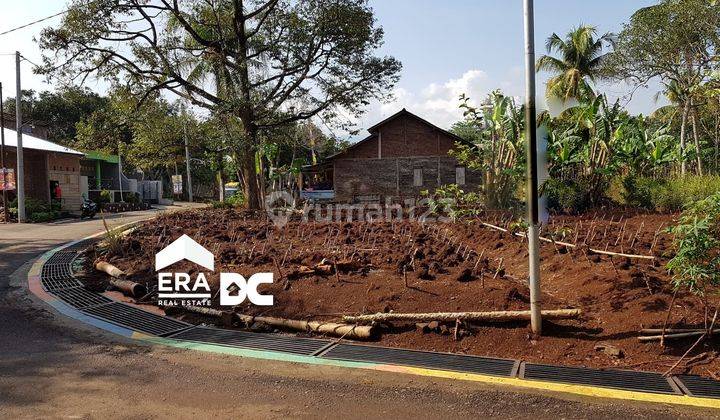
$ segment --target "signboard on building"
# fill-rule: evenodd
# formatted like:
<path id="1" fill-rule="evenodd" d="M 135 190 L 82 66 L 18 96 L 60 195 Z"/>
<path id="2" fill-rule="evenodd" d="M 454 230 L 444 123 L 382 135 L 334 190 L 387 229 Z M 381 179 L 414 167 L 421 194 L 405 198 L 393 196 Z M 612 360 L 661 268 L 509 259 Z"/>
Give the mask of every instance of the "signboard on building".
<path id="1" fill-rule="evenodd" d="M 6 191 L 15 190 L 16 188 L 14 169 L 6 168 L 0 168 L 0 191 Z"/>
<path id="2" fill-rule="evenodd" d="M 182 175 L 172 175 L 171 177 L 173 188 L 173 194 L 177 195 L 182 194 L 183 188 L 183 186 Z"/>

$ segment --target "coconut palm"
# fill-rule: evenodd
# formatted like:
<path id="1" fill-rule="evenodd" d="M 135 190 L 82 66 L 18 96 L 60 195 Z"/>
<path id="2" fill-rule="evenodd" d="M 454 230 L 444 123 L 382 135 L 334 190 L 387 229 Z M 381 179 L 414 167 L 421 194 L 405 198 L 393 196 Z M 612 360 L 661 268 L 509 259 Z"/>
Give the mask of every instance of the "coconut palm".
<path id="1" fill-rule="evenodd" d="M 546 97 L 567 100 L 573 98 L 581 101 L 591 99 L 596 96 L 592 87 L 596 79 L 600 77 L 600 68 L 608 53 L 602 53 L 606 44 L 612 46 L 614 42 L 614 37 L 611 33 L 607 33 L 596 39 L 596 28 L 588 25 L 581 25 L 569 31 L 564 40 L 554 32 L 546 41 L 546 47 L 549 55 L 555 52 L 560 56 L 544 55 L 537 61 L 537 71 L 548 71 L 554 75 L 547 81 L 546 92 Z"/>

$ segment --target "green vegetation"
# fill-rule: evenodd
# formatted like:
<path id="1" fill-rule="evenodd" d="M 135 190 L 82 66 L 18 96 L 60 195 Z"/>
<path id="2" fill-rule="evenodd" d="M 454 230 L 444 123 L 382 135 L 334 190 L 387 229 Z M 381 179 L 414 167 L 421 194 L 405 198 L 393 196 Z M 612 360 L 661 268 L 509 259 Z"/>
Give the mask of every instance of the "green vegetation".
<path id="1" fill-rule="evenodd" d="M 524 174 L 525 156 L 523 147 L 524 107 L 516 105 L 513 98 L 503 95 L 499 90 L 491 93 L 479 109 L 470 105 L 470 97 L 462 96 L 460 105 L 465 117 L 464 121 L 455 124 L 452 129 L 456 134 L 467 139 L 468 143 L 457 143 L 455 149 L 449 155 L 456 157 L 460 163 L 471 169 L 486 174 L 480 193 L 486 205 L 493 208 L 499 207 L 508 208 L 518 205 L 518 183 Z"/>
<path id="2" fill-rule="evenodd" d="M 677 250 L 675 257 L 669 261 L 667 266 L 674 274 L 675 288 L 686 287 L 691 291 L 700 295 L 704 295 L 708 286 L 718 286 L 720 282 L 720 231 L 720 193 L 717 193 L 697 202 L 688 208 L 682 215 L 678 224 L 670 229 L 674 237 L 674 243 Z"/>
<path id="3" fill-rule="evenodd" d="M 568 32 L 564 40 L 554 32 L 547 40 L 546 45 L 548 53 L 558 52 L 559 58 L 548 55 L 541 56 L 537 63 L 537 70 L 550 72 L 555 75 L 547 81 L 546 97 L 550 98 L 559 98 L 565 100 L 573 98 L 584 100 L 592 99 L 595 95 L 593 87 L 593 83 L 600 75 L 602 64 L 608 53 L 603 54 L 603 46 L 613 44 L 613 36 L 609 33 L 595 39 L 596 28 L 586 25 L 582 25 Z"/>
<path id="4" fill-rule="evenodd" d="M 720 193 L 720 176 L 688 176 L 684 178 L 676 178 L 667 180 L 642 177 L 628 177 L 624 179 L 622 192 L 623 204 L 664 212 L 673 212 L 682 210 L 709 196 Z"/>
<path id="5" fill-rule="evenodd" d="M 26 197 L 25 202 L 26 216 L 30 222 L 38 223 L 51 221 L 57 219 L 61 215 L 59 203 L 55 202 L 48 204 L 41 200 Z M 18 203 L 17 198 L 9 202 L 9 212 L 13 217 L 17 217 L 17 209 Z"/>
<path id="6" fill-rule="evenodd" d="M 205 150 L 216 158 L 215 169 L 221 186 L 226 156 L 230 156 L 242 182 L 246 207 L 260 209 L 264 182 L 268 174 L 263 153 L 274 132 L 289 130 L 314 117 L 327 121 L 342 121 L 344 115 L 358 116 L 371 100 L 386 100 L 399 78 L 401 65 L 395 58 L 376 54 L 383 43 L 384 31 L 378 27 L 368 0 L 304 1 L 260 1 L 234 2 L 226 1 L 140 2 L 127 0 L 93 2 L 73 1 L 59 26 L 45 29 L 38 41 L 45 54 L 39 73 L 68 80 L 81 80 L 95 76 L 114 86 L 126 86 L 136 108 L 150 100 L 159 101 L 159 92 L 167 92 L 207 111 L 215 134 Z M 149 144 L 135 133 L 137 120 L 122 118 L 120 127 L 131 129 L 133 141 L 179 156 L 173 147 L 163 147 L 165 140 L 176 146 L 177 125 L 167 128 L 167 135 L 145 126 L 140 131 L 164 137 L 157 145 Z M 94 124 L 111 127 L 116 119 L 111 113 Z M 116 136 L 106 146 L 117 147 Z M 139 123 L 156 124 L 151 119 L 145 119 Z"/>

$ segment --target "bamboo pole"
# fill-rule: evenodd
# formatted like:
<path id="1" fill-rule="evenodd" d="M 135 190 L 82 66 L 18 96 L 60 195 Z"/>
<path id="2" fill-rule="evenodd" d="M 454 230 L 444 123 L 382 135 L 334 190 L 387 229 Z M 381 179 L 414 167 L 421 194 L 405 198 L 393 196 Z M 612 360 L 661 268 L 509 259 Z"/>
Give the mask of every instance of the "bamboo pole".
<path id="1" fill-rule="evenodd" d="M 694 337 L 703 335 L 707 334 L 708 330 L 701 330 L 697 331 L 672 334 L 665 334 L 663 339 L 683 338 Z M 642 342 L 655 341 L 661 340 L 663 337 L 663 335 L 656 335 L 652 336 L 641 336 L 637 339 Z M 712 334 L 720 333 L 720 329 L 712 329 Z"/>
<path id="2" fill-rule="evenodd" d="M 285 328 L 296 331 L 313 332 L 339 337 L 357 339 L 369 339 L 373 337 L 375 332 L 373 326 L 361 326 L 338 323 L 314 321 L 296 320 L 282 318 L 261 316 L 251 316 L 242 314 L 230 313 L 237 319 L 247 324 L 255 322 L 260 322 L 272 326 Z M 221 318 L 226 312 L 217 309 L 193 306 L 181 306 L 184 310 L 214 317 Z"/>
<path id="3" fill-rule="evenodd" d="M 388 321 L 453 321 L 457 320 L 466 321 L 500 321 L 523 320 L 530 320 L 531 311 L 502 311 L 480 312 L 450 312 L 428 313 L 380 313 L 364 315 L 350 316 L 343 316 L 343 321 L 351 323 L 383 322 Z M 578 317 L 583 312 L 579 309 L 560 309 L 558 310 L 545 310 L 541 312 L 542 318 L 553 319 L 565 319 Z"/>
<path id="4" fill-rule="evenodd" d="M 629 258 L 655 260 L 655 256 L 649 255 L 643 255 L 620 253 L 597 249 L 589 248 L 587 249 L 593 253 L 612 256 L 616 256 Z M 572 248 L 576 248 L 577 245 L 570 243 L 560 241 L 556 241 L 550 238 L 543 237 L 539 237 L 539 240 L 545 242 L 552 243 L 566 247 Z M 483 226 L 506 233 L 510 233 L 507 229 L 487 223 L 481 222 Z M 513 235 L 521 237 L 527 237 L 524 233 L 517 232 Z"/>

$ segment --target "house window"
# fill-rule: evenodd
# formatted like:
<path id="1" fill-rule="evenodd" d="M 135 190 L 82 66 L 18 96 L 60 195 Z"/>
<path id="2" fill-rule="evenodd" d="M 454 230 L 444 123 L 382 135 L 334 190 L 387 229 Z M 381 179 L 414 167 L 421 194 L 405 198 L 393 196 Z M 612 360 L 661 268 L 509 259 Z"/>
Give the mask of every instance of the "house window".
<path id="1" fill-rule="evenodd" d="M 456 167 L 456 184 L 461 186 L 465 184 L 465 167 Z"/>
<path id="2" fill-rule="evenodd" d="M 417 187 L 422 186 L 423 184 L 423 175 L 422 168 L 415 168 L 414 171 L 414 178 L 413 185 Z"/>

